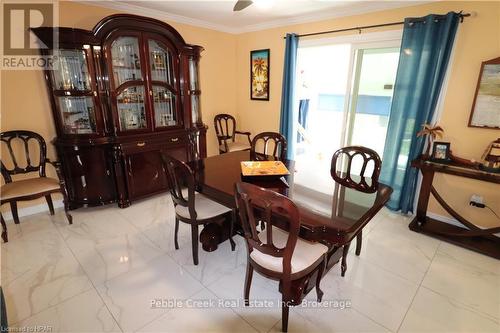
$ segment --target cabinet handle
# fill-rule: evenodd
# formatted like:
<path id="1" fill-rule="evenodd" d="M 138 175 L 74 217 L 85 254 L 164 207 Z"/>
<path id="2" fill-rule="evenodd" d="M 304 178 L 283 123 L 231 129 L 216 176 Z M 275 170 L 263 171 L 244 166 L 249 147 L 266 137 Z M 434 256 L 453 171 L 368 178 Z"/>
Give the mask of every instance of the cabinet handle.
<path id="1" fill-rule="evenodd" d="M 177 142 L 179 139 L 180 138 L 171 138 L 171 142 Z"/>
<path id="2" fill-rule="evenodd" d="M 146 143 L 144 142 L 141 142 L 137 143 L 138 148 L 139 147 L 142 147 L 146 145 Z"/>
<path id="3" fill-rule="evenodd" d="M 97 96 L 97 91 L 95 91 L 93 92 L 94 96 Z"/>
<path id="4" fill-rule="evenodd" d="M 153 96 L 153 91 L 151 89 L 149 92 L 150 96 Z"/>

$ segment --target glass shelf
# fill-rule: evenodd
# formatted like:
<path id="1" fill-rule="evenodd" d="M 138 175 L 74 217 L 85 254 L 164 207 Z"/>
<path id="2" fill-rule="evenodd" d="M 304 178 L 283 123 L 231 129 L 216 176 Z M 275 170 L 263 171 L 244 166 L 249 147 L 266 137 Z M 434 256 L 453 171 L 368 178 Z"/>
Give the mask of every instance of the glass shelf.
<path id="1" fill-rule="evenodd" d="M 153 81 L 159 81 L 164 82 L 172 86 L 174 82 L 173 75 L 174 73 L 173 68 L 172 55 L 170 51 L 163 48 L 154 40 L 149 40 L 148 44 L 149 46 L 150 59 L 151 69 L 151 77 Z"/>
<path id="2" fill-rule="evenodd" d="M 58 97 L 62 121 L 63 125 L 63 129 L 66 134 L 91 134 L 96 132 L 95 110 L 93 97 Z"/>
<path id="3" fill-rule="evenodd" d="M 176 106 L 175 96 L 172 92 L 165 88 L 160 86 L 153 86 L 153 97 L 155 117 L 155 127 L 162 127 L 173 126 L 177 125 Z"/>
<path id="4" fill-rule="evenodd" d="M 147 128 L 147 124 L 144 101 L 144 86 L 134 86 L 123 90 L 117 97 L 117 106 L 120 126 L 120 130 L 123 131 L 141 129 Z"/>
<path id="5" fill-rule="evenodd" d="M 142 80 L 143 76 L 142 76 L 138 38 L 136 37 L 119 37 L 112 44 L 111 53 L 112 57 L 113 77 L 115 84 L 115 88 L 126 82 L 137 80 Z"/>
<path id="6" fill-rule="evenodd" d="M 52 80 L 54 90 L 90 91 L 91 87 L 88 69 L 86 54 L 84 50 L 72 50 L 62 49 L 60 50 L 54 50 L 54 68 Z"/>

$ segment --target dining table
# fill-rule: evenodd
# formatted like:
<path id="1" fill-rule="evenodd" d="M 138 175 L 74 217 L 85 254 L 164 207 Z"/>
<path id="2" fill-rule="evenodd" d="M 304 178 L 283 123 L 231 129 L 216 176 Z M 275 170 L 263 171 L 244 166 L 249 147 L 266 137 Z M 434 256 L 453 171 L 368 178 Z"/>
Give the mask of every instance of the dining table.
<path id="1" fill-rule="evenodd" d="M 334 266 L 342 256 L 342 248 L 353 240 L 356 236 L 384 206 L 390 198 L 393 189 L 385 184 L 379 183 L 375 192 L 367 193 L 340 184 L 331 177 L 329 168 L 320 169 L 315 161 L 298 162 L 291 160 L 282 160 L 290 174 L 279 178 L 254 177 L 250 180 L 242 176 L 241 162 L 250 161 L 250 152 L 248 150 L 231 152 L 188 162 L 194 174 L 197 191 L 211 199 L 236 211 L 236 203 L 234 197 L 236 182 L 247 181 L 261 187 L 273 190 L 291 199 L 299 209 L 300 217 L 300 231 L 299 236 L 306 240 L 320 242 L 329 247 L 327 265 L 327 270 Z M 232 229 L 230 220 L 219 225 L 213 224 L 206 225 L 200 235 L 200 241 L 204 250 L 211 251 L 217 249 L 217 244 L 227 240 Z M 237 218 L 237 214 L 232 214 L 236 224 L 234 230 L 241 232 L 241 227 Z M 312 286 L 302 285 L 296 287 L 306 293 Z M 308 277 L 302 283 L 314 281 L 313 277 Z M 351 176 L 355 181 L 357 176 Z M 369 183 L 370 179 L 365 178 Z"/>

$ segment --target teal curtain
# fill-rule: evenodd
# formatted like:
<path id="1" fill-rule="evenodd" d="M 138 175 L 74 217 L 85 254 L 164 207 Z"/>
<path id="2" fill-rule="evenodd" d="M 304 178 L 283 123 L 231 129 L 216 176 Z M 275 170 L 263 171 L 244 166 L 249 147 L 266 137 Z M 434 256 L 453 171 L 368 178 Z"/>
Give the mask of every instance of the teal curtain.
<path id="1" fill-rule="evenodd" d="M 400 210 L 404 213 L 412 212 L 417 182 L 417 170 L 410 166 L 411 161 L 416 158 L 422 153 L 424 146 L 424 138 L 416 138 L 416 134 L 423 124 L 431 122 L 436 107 L 452 49 L 460 17 L 459 13 L 451 12 L 445 15 L 430 15 L 420 18 L 409 18 L 405 19 L 401 50 L 384 152 L 382 169 L 380 180 L 384 183 L 392 187 L 394 191 L 387 205 L 391 210 Z"/>
<path id="2" fill-rule="evenodd" d="M 295 147 L 295 122 L 296 120 L 294 114 L 294 94 L 296 71 L 296 66 L 298 42 L 298 35 L 292 33 L 286 35 L 286 40 L 284 64 L 282 87 L 282 89 L 280 123 L 280 132 L 287 140 L 288 149 L 287 150 L 287 159 L 293 159 Z"/>

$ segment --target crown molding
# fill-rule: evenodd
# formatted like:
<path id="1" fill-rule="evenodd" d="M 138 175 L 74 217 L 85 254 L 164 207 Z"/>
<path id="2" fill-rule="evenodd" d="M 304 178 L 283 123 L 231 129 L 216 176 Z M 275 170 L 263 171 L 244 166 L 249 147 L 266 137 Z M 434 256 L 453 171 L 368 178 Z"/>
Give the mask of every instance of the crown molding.
<path id="1" fill-rule="evenodd" d="M 364 14 L 374 12 L 418 5 L 429 3 L 434 1 L 368 1 L 351 6 L 347 6 L 338 8 L 333 8 L 316 13 L 307 15 L 303 15 L 282 19 L 278 19 L 267 22 L 239 27 L 232 27 L 207 21 L 160 11 L 147 8 L 133 4 L 121 2 L 117 0 L 70 0 L 74 2 L 102 7 L 121 11 L 127 13 L 146 16 L 168 22 L 170 21 L 189 25 L 218 31 L 233 34 L 239 34 L 275 28 L 292 25 L 312 22 Z"/>
<path id="2" fill-rule="evenodd" d="M 283 19 L 279 19 L 268 22 L 252 25 L 245 26 L 240 28 L 238 33 L 252 32 L 269 29 L 292 25 L 314 22 L 337 18 L 346 17 L 387 10 L 400 8 L 420 5 L 432 2 L 433 1 L 366 1 L 361 4 L 357 4 L 349 7 L 332 8 L 324 11 L 307 15 L 302 15 Z"/>
<path id="3" fill-rule="evenodd" d="M 145 16 L 168 22 L 170 21 L 218 31 L 233 34 L 239 34 L 239 29 L 235 29 L 227 26 L 213 23 L 203 20 L 196 19 L 180 15 L 173 14 L 151 9 L 136 5 L 127 3 L 124 3 L 117 0 L 104 0 L 100 1 L 90 0 L 70 0 L 73 2 L 117 10 L 126 13 Z"/>

